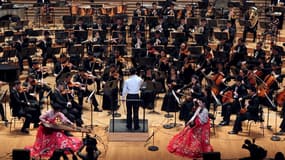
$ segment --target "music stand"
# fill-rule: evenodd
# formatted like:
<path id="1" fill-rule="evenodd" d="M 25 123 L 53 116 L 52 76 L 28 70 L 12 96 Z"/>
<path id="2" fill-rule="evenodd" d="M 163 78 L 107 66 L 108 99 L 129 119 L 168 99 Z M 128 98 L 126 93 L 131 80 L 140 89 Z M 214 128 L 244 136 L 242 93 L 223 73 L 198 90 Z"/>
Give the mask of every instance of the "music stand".
<path id="1" fill-rule="evenodd" d="M 182 38 L 185 37 L 185 33 L 183 32 L 171 32 L 171 37 L 174 39 L 178 38 Z"/>
<path id="2" fill-rule="evenodd" d="M 155 59 L 151 57 L 143 57 L 139 58 L 139 65 L 143 67 L 150 66 L 150 67 L 154 67 L 155 63 L 154 64 L 155 60 Z"/>
<path id="3" fill-rule="evenodd" d="M 146 21 L 148 25 L 149 25 L 153 24 L 151 25 L 156 24 L 158 23 L 158 17 L 156 16 L 148 16 L 147 18 L 146 16 Z M 149 27 L 153 27 L 155 26 L 151 26 Z"/>
<path id="4" fill-rule="evenodd" d="M 213 27 L 217 27 L 218 25 L 218 23 L 216 19 L 207 19 L 207 22 L 209 26 Z"/>
<path id="5" fill-rule="evenodd" d="M 59 32 L 55 32 L 55 42 L 58 44 L 63 44 L 65 41 L 66 37 L 68 37 L 68 32 L 61 31 Z"/>
<path id="6" fill-rule="evenodd" d="M 207 3 L 203 1 L 198 1 L 198 9 L 206 9 L 208 7 L 208 3 Z"/>
<path id="7" fill-rule="evenodd" d="M 220 41 L 223 40 L 227 40 L 228 38 L 228 33 L 226 32 L 214 32 L 214 37 Z"/>
<path id="8" fill-rule="evenodd" d="M 229 3 L 228 1 L 228 7 L 240 7 L 240 2 L 234 2 L 230 1 Z"/>
<path id="9" fill-rule="evenodd" d="M 112 128 L 114 133 L 115 131 L 115 117 L 121 117 L 121 114 L 116 112 L 115 114 L 115 107 L 114 105 L 118 103 L 113 102 L 113 103 L 111 102 L 112 119 L 112 126 L 113 124 Z M 107 81 L 105 85 L 105 87 L 111 89 L 112 91 L 112 92 L 113 94 L 113 92 L 117 87 L 117 82 L 118 84 L 117 80 L 112 80 L 114 81 Z M 111 97 L 111 101 L 117 101 L 116 100 L 118 99 L 119 98 L 115 98 L 117 99 L 115 100 L 114 99 L 115 97 Z M 118 96 L 117 94 L 116 92 L 116 96 Z M 113 95 L 111 93 L 111 96 Z"/>
<path id="10" fill-rule="evenodd" d="M 72 16 L 66 15 L 65 14 L 62 18 L 63 20 L 63 24 L 64 28 L 68 29 L 69 28 L 73 28 L 73 23 L 74 25 L 76 21 L 76 17 L 71 15 Z"/>
<path id="11" fill-rule="evenodd" d="M 76 38 L 77 38 L 79 43 L 81 43 L 87 39 L 88 37 L 88 31 L 85 31 L 77 30 L 73 32 L 75 33 L 74 34 Z"/>
<path id="12" fill-rule="evenodd" d="M 191 18 L 187 18 L 187 25 L 194 26 L 198 26 L 200 21 L 199 20 L 198 18 L 194 18 L 190 17 Z"/>

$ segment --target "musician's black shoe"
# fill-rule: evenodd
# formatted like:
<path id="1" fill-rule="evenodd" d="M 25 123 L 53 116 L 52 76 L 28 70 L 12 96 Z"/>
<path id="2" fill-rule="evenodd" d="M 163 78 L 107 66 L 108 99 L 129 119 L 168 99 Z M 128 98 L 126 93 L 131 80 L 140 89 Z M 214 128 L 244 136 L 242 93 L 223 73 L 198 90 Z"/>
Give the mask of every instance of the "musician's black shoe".
<path id="1" fill-rule="evenodd" d="M 231 131 L 229 131 L 228 134 L 238 134 L 238 132 L 233 130 Z"/>
<path id="2" fill-rule="evenodd" d="M 103 111 L 98 108 L 96 106 L 94 109 L 94 112 L 101 112 Z"/>
<path id="3" fill-rule="evenodd" d="M 126 124 L 126 128 L 129 130 L 132 130 L 132 127 L 127 125 Z"/>
<path id="4" fill-rule="evenodd" d="M 136 126 L 135 128 L 134 126 L 134 130 L 139 130 L 140 128 L 140 126 Z"/>
<path id="5" fill-rule="evenodd" d="M 220 123 L 219 122 L 219 126 L 225 126 L 229 125 L 229 122 L 223 121 Z"/>
<path id="6" fill-rule="evenodd" d="M 29 134 L 29 133 L 28 129 L 24 128 L 23 129 L 22 127 L 21 132 L 25 134 Z"/>

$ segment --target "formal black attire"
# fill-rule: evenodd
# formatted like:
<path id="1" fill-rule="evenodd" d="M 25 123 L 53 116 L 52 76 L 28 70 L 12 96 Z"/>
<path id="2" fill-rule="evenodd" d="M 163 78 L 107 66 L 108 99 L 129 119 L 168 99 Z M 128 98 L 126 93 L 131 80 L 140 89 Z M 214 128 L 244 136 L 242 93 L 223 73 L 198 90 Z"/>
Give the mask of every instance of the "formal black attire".
<path id="1" fill-rule="evenodd" d="M 39 43 L 38 46 L 42 51 L 42 58 L 43 56 L 42 65 L 45 66 L 46 66 L 47 60 L 47 59 L 51 58 L 53 61 L 54 65 L 56 64 L 57 60 L 54 54 L 54 53 L 51 52 L 52 46 L 52 40 L 49 36 L 49 38 L 47 38 Z"/>
<path id="2" fill-rule="evenodd" d="M 20 118 L 21 117 L 25 117 L 25 120 L 23 125 L 21 131 L 24 131 L 29 128 L 30 124 L 30 123 L 34 122 L 34 126 L 35 125 L 39 122 L 39 114 L 37 114 L 36 110 L 34 110 L 28 106 L 24 99 L 23 100 L 23 95 L 16 90 L 17 89 L 12 88 L 10 91 L 10 100 L 9 104 L 12 110 L 12 116 Z"/>
<path id="3" fill-rule="evenodd" d="M 239 46 L 239 44 L 235 46 L 234 49 L 234 53 L 232 58 L 229 64 L 231 66 L 239 66 L 237 65 L 241 63 L 239 62 L 245 61 L 247 58 L 247 48 L 244 44 L 240 44 Z"/>
<path id="4" fill-rule="evenodd" d="M 225 93 L 226 91 L 230 91 L 238 93 L 236 95 L 233 93 L 233 102 L 227 102 L 222 104 L 222 111 L 223 123 L 226 125 L 228 125 L 230 121 L 230 118 L 231 114 L 235 114 L 239 112 L 240 110 L 240 109 L 244 103 L 245 102 L 239 99 L 242 98 L 246 96 L 247 95 L 247 91 L 246 86 L 242 84 L 240 85 L 235 84 L 231 86 L 226 88 L 221 92 Z"/>
<path id="5" fill-rule="evenodd" d="M 263 112 L 262 111 L 259 105 L 260 105 L 258 96 L 255 94 L 252 96 L 251 96 L 248 103 L 249 103 L 248 107 L 246 112 L 242 114 L 243 113 L 238 114 L 234 124 L 233 131 L 237 133 L 240 131 L 242 131 L 242 121 L 247 120 L 259 120 L 259 114 Z"/>
<path id="6" fill-rule="evenodd" d="M 51 94 L 50 98 L 51 102 L 50 102 L 52 106 L 59 108 L 62 113 L 69 119 L 75 121 L 77 126 L 81 126 L 83 122 L 81 118 L 81 114 L 79 110 L 78 109 L 73 107 L 74 106 L 68 106 L 68 101 L 69 103 L 67 96 L 69 95 L 63 95 L 59 90 L 55 89 Z"/>
<path id="7" fill-rule="evenodd" d="M 16 52 L 17 50 L 16 55 L 17 56 L 19 63 L 20 71 L 23 71 L 23 60 L 26 59 L 28 60 L 29 67 L 32 68 L 32 59 L 29 54 L 29 53 L 26 52 L 29 50 L 27 50 L 29 46 L 30 40 L 29 38 L 25 38 L 20 42 L 16 42 L 15 44 Z"/>
<path id="8" fill-rule="evenodd" d="M 82 86 L 78 88 L 76 88 L 77 93 L 78 97 L 78 101 L 79 105 L 83 106 L 83 98 L 85 97 L 89 97 L 92 92 L 88 90 L 87 85 L 91 85 L 93 82 L 93 80 L 92 79 L 88 79 L 88 77 L 83 77 L 78 74 L 76 75 L 75 76 L 73 81 L 75 82 L 79 82 Z M 94 110 L 99 110 L 98 108 L 98 104 L 97 100 L 95 96 L 95 95 L 94 93 L 90 99 L 94 108 Z"/>

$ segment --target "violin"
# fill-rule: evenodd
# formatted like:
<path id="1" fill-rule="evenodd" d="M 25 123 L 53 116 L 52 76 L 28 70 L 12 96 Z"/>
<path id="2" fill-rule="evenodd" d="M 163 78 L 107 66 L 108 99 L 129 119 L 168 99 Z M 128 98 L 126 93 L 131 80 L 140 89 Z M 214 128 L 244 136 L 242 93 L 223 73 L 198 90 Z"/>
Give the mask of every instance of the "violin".
<path id="1" fill-rule="evenodd" d="M 223 83 L 224 75 L 223 73 L 219 72 L 215 75 L 214 75 L 212 79 L 215 85 L 218 86 L 222 84 Z"/>

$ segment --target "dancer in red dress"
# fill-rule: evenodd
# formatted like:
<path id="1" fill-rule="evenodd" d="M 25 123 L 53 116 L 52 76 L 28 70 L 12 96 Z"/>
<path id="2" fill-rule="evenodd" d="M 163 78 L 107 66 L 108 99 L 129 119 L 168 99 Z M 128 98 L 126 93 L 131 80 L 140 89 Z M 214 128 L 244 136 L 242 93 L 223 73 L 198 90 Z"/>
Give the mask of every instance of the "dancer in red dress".
<path id="1" fill-rule="evenodd" d="M 210 144 L 210 122 L 208 116 L 208 111 L 205 107 L 204 101 L 203 103 L 202 100 L 194 99 L 194 103 L 197 108 L 194 115 L 187 123 L 186 127 L 179 133 L 172 138 L 169 143 L 167 147 L 168 151 L 177 155 L 185 157 L 194 158 L 198 158 L 202 157 L 202 153 L 207 152 L 212 152 L 213 150 L 212 146 Z"/>
<path id="2" fill-rule="evenodd" d="M 24 148 L 31 151 L 31 157 L 36 158 L 51 157 L 54 151 L 58 149 L 64 149 L 69 148 L 75 152 L 79 150 L 79 148 L 83 145 L 81 140 L 74 137 L 70 137 L 66 136 L 62 130 L 58 130 L 47 128 L 42 125 L 38 128 L 38 129 L 35 142 L 33 146 L 29 146 Z M 73 123 L 64 116 L 63 113 L 59 112 L 59 109 L 55 108 L 49 110 L 45 113 L 40 116 L 40 119 L 42 123 L 56 124 L 66 124 L 73 125 Z"/>

